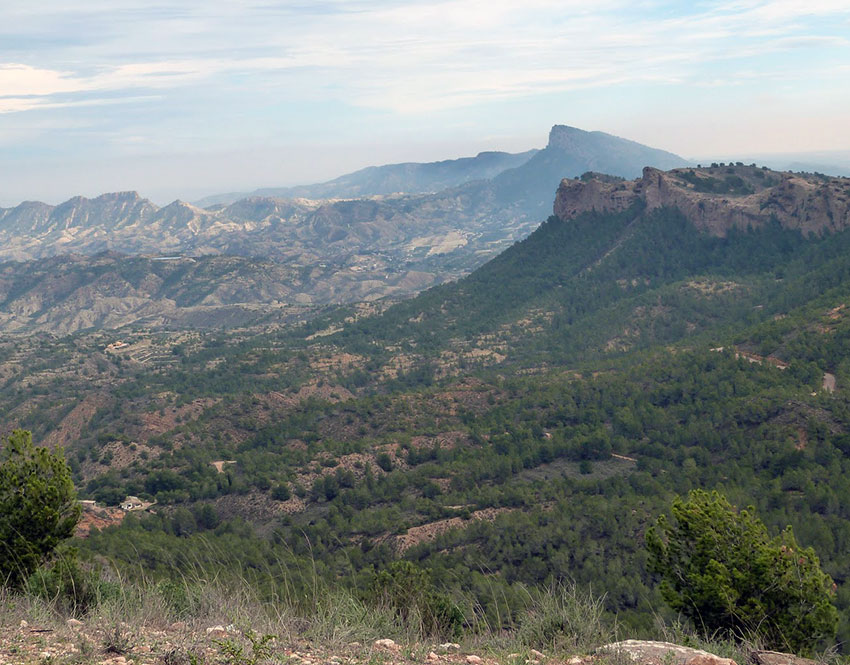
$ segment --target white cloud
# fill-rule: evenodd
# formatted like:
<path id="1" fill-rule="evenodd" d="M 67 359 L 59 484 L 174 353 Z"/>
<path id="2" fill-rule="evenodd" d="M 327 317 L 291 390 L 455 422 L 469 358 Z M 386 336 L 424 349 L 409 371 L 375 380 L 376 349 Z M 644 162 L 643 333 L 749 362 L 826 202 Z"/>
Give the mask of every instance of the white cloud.
<path id="1" fill-rule="evenodd" d="M 529 0 L 521 4 L 511 0 L 443 0 L 391 4 L 380 2 L 331 2 L 319 8 L 227 1 L 163 3 L 150 7 L 133 0 L 81 2 L 72 10 L 56 0 L 40 4 L 38 12 L 56 12 L 67 21 L 76 14 L 92 17 L 98 10 L 115 19 L 114 36 L 94 34 L 82 49 L 88 70 L 38 61 L 0 65 L 0 111 L 26 110 L 66 101 L 53 96 L 97 91 L 133 95 L 140 89 L 168 90 L 251 74 L 289 83 L 288 94 L 297 97 L 300 89 L 313 96 L 321 88 L 360 105 L 402 113 L 452 108 L 490 100 L 608 85 L 620 81 L 684 81 L 697 66 L 798 48 L 837 48 L 848 44 L 840 36 L 807 34 L 798 22 L 817 17 L 850 15 L 846 0 L 770 1 L 742 0 L 711 5 L 695 14 L 683 15 L 658 2 L 641 11 L 623 0 L 608 0 L 589 5 L 582 0 Z M 11 17 L 30 25 L 36 15 L 30 4 L 12 2 Z"/>
<path id="2" fill-rule="evenodd" d="M 534 122 L 582 122 L 681 152 L 702 139 L 692 127 L 729 134 L 752 104 L 754 119 L 764 114 L 763 95 L 775 92 L 786 119 L 805 116 L 804 102 L 824 109 L 824 118 L 839 117 L 850 103 L 850 32 L 850 5 L 844 0 L 727 0 L 683 4 L 677 0 L 523 0 L 111 0 L 3 0 L 0 15 L 0 142 L 24 153 L 26 145 L 40 146 L 52 153 L 82 154 L 92 144 L 102 153 L 220 149 L 270 143 L 275 131 L 280 142 L 300 140 L 299 125 L 312 122 L 322 141 L 382 140 L 392 132 L 408 137 L 429 124 L 431 134 L 415 137 L 423 142 L 472 137 L 498 132 L 529 136 Z M 513 127 L 507 100 L 523 104 L 519 128 Z M 481 129 L 492 108 L 500 119 Z M 777 128 L 765 122 L 759 141 Z M 677 136 L 668 127 L 679 120 L 683 126 Z M 713 120 L 726 107 L 730 118 Z M 806 93 L 784 94 L 796 86 Z M 697 99 L 711 111 L 694 108 Z"/>

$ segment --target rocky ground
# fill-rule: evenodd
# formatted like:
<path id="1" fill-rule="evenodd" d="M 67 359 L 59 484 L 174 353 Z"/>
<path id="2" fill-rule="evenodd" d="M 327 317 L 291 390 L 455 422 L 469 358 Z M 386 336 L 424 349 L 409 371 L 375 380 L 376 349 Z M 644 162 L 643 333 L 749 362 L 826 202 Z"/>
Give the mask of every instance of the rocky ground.
<path id="1" fill-rule="evenodd" d="M 575 665 L 639 663 L 643 665 L 738 665 L 735 661 L 700 650 L 663 642 L 628 640 L 599 647 L 590 654 L 552 655 L 536 649 L 525 649 L 510 652 L 481 643 L 460 644 L 448 642 L 401 644 L 387 638 L 366 642 L 332 640 L 333 646 L 313 643 L 295 636 L 280 637 L 226 625 L 201 626 L 178 622 L 161 625 L 132 626 L 126 623 L 99 620 L 91 623 L 77 620 L 33 622 L 23 619 L 16 625 L 7 624 L 0 627 L 0 664 L 129 665 L 199 665 L 203 664 L 256 665 L 263 663 L 288 663 L 292 665 L 397 665 L 418 663 L 425 665 Z M 745 656 L 751 665 L 817 665 L 814 661 L 776 652 L 752 651 Z"/>

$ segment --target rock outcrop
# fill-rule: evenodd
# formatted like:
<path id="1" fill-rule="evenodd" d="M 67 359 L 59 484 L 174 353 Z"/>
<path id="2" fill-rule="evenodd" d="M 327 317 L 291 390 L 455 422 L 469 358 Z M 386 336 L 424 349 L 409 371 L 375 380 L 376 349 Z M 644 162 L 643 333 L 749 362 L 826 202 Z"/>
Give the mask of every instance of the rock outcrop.
<path id="1" fill-rule="evenodd" d="M 713 235 L 724 236 L 732 228 L 757 228 L 775 219 L 785 228 L 797 229 L 807 234 L 819 234 L 843 230 L 850 225 L 850 178 L 773 171 L 753 166 L 724 166 L 700 168 L 682 168 L 664 171 L 649 167 L 644 169 L 642 177 L 633 181 L 618 181 L 589 174 L 577 180 L 563 180 L 558 190 L 553 209 L 555 215 L 566 220 L 588 211 L 615 212 L 624 210 L 637 203 L 643 203 L 648 210 L 664 207 L 676 207 L 698 228 Z"/>
<path id="2" fill-rule="evenodd" d="M 644 665 L 736 665 L 734 660 L 723 658 L 705 651 L 666 642 L 635 640 L 627 640 L 607 645 L 597 649 L 597 653 L 610 654 L 620 654 L 626 656 L 630 661 Z"/>

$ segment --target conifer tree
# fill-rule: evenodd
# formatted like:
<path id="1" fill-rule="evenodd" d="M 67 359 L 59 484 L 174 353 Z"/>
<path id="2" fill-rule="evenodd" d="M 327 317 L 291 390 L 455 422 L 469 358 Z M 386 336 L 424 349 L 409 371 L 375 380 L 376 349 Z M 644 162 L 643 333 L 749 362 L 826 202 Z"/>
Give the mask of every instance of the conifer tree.
<path id="1" fill-rule="evenodd" d="M 673 522 L 662 515 L 646 534 L 650 570 L 661 577 L 661 593 L 671 607 L 691 619 L 697 628 L 707 634 L 722 631 L 738 637 L 757 636 L 770 648 L 791 650 L 798 653 L 810 653 L 821 641 L 835 636 L 838 618 L 833 602 L 834 586 L 830 577 L 821 570 L 818 558 L 812 549 L 799 547 L 789 527 L 777 537 L 770 538 L 766 528 L 751 509 L 738 512 L 720 493 L 695 490 L 685 500 L 678 496 L 672 503 Z"/>
<path id="2" fill-rule="evenodd" d="M 34 446 L 30 432 L 16 429 L 3 443 L 0 452 L 0 584 L 15 588 L 21 587 L 32 573 L 44 562 L 62 541 L 72 535 L 80 514 L 69 469 L 61 449 L 54 451 Z"/>

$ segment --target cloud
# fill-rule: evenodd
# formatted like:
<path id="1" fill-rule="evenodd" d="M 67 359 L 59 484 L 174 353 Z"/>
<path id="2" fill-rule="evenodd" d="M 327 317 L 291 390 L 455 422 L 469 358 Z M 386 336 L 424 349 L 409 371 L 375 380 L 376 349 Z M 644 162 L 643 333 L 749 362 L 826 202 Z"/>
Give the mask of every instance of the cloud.
<path id="1" fill-rule="evenodd" d="M 807 33 L 810 22 L 850 16 L 845 0 L 773 1 L 742 0 L 700 5 L 684 14 L 677 3 L 631 3 L 620 0 L 605 0 L 591 5 L 579 0 L 459 0 L 396 2 L 365 1 L 279 4 L 223 1 L 142 4 L 134 0 L 86 0 L 69 9 L 66 3 L 48 0 L 37 7 L 13 1 L 7 22 L 35 35 L 40 25 L 53 30 L 63 23 L 81 27 L 84 45 L 67 46 L 57 37 L 55 48 L 44 47 L 42 56 L 0 64 L 0 112 L 24 111 L 74 102 L 61 96 L 98 92 L 134 97 L 145 91 L 184 90 L 193 86 L 221 86 L 248 95 L 276 86 L 284 88 L 288 99 L 340 98 L 363 107 L 405 114 L 456 108 L 490 101 L 618 84 L 622 82 L 680 82 L 704 76 L 700 69 L 713 63 L 794 50 L 847 49 L 847 41 L 840 35 Z M 76 55 L 82 66 L 72 67 L 68 55 Z"/>

